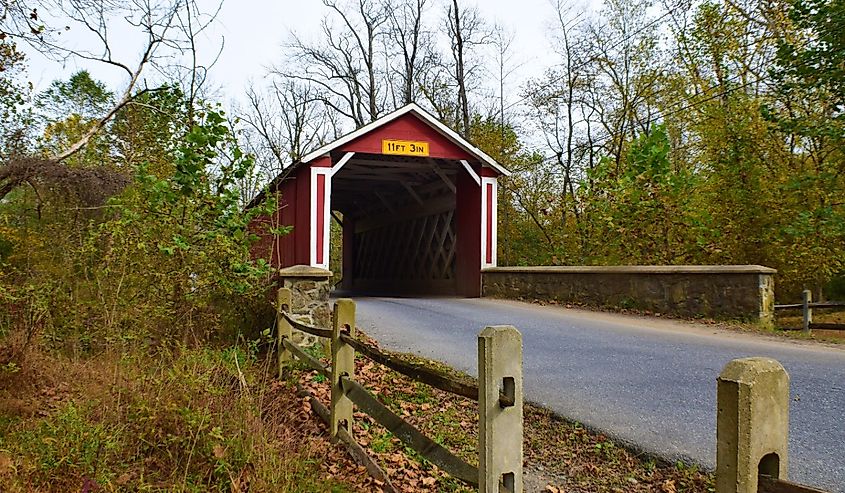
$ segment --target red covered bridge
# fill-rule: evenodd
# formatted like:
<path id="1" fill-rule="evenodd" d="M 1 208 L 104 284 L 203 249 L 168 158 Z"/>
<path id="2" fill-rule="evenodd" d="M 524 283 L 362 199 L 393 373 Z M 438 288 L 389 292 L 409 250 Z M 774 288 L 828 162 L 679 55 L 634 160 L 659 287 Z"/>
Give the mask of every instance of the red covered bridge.
<path id="1" fill-rule="evenodd" d="M 276 238 L 266 235 L 254 252 L 267 258 L 275 267 L 306 265 L 328 269 L 331 243 L 330 222 L 333 217 L 342 225 L 342 260 L 343 288 L 348 290 L 402 294 L 441 294 L 480 296 L 482 268 L 496 266 L 496 218 L 497 176 L 510 173 L 490 157 L 415 104 L 410 104 L 310 153 L 291 165 L 270 183 L 269 192 L 279 194 L 279 208 L 274 217 L 262 219 L 276 226 L 294 226 L 290 234 Z M 263 192 L 252 201 L 256 203 L 265 197 Z"/>

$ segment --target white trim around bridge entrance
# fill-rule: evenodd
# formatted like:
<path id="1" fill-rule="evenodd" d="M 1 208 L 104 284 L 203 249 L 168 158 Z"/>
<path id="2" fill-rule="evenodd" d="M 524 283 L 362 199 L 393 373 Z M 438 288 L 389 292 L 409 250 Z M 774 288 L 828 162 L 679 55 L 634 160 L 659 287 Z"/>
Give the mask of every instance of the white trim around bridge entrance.
<path id="1" fill-rule="evenodd" d="M 480 227 L 481 231 L 481 268 L 497 267 L 497 194 L 498 186 L 497 179 L 492 177 L 481 177 L 481 223 Z"/>

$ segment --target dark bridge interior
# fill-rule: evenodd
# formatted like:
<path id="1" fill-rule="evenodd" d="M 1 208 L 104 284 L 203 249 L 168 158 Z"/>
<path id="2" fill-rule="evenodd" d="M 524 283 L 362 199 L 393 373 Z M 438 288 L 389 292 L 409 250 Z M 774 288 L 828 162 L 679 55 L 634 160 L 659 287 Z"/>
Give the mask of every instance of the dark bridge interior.
<path id="1" fill-rule="evenodd" d="M 423 294 L 455 295 L 457 291 L 457 274 L 456 263 L 458 240 L 456 209 L 458 176 L 463 164 L 453 160 L 358 153 L 332 179 L 332 210 L 342 213 L 343 237 L 343 289 L 362 293 Z"/>

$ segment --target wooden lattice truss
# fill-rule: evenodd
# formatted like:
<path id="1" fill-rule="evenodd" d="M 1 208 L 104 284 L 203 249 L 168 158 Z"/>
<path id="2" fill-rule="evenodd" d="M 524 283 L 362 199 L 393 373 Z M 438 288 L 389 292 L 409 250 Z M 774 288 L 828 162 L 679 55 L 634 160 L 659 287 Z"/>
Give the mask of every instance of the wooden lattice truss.
<path id="1" fill-rule="evenodd" d="M 332 178 L 332 208 L 355 222 L 355 262 L 354 275 L 356 279 L 377 280 L 382 279 L 451 282 L 455 280 L 455 254 L 456 246 L 455 205 L 456 177 L 460 164 L 451 161 L 422 158 L 411 158 L 361 154 L 356 156 Z"/>
<path id="2" fill-rule="evenodd" d="M 355 236 L 355 247 L 356 259 L 354 275 L 356 279 L 376 280 L 381 279 L 434 281 L 454 281 L 456 240 L 454 216 L 454 209 L 437 214 L 420 217 L 360 233 Z"/>

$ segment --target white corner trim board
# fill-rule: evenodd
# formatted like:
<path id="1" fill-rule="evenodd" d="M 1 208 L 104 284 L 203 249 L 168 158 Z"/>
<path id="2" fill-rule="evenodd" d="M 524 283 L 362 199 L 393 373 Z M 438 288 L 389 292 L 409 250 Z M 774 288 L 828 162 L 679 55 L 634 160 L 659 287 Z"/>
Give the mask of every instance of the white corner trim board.
<path id="1" fill-rule="evenodd" d="M 488 177 L 481 177 L 481 222 L 480 226 L 481 242 L 481 268 L 497 267 L 497 197 L 498 183 L 496 178 Z"/>
<path id="2" fill-rule="evenodd" d="M 465 160 L 460 160 L 460 161 L 464 168 L 478 185 L 480 186 L 481 185 L 481 181 L 479 176 L 472 168 L 469 163 Z"/>
<path id="3" fill-rule="evenodd" d="M 331 169 L 331 174 L 332 176 L 338 172 L 355 154 L 355 152 L 347 152 Z"/>
<path id="4" fill-rule="evenodd" d="M 309 169 L 311 173 L 310 194 L 310 256 L 310 266 L 319 268 L 328 269 L 329 265 L 330 221 L 331 195 L 331 180 L 333 168 L 321 167 L 323 168 L 314 167 Z M 322 204 L 318 203 L 320 188 L 322 188 Z M 322 181 L 317 177 L 323 176 Z"/>

